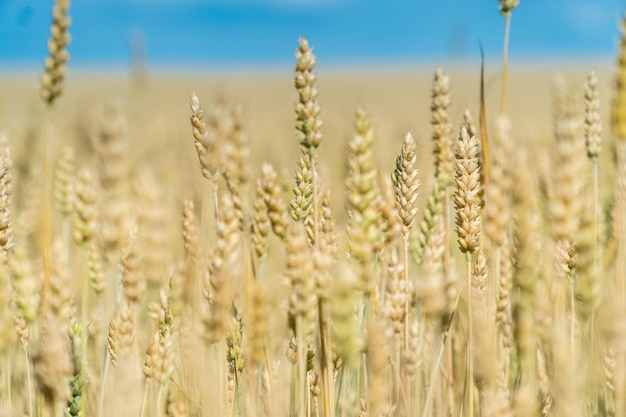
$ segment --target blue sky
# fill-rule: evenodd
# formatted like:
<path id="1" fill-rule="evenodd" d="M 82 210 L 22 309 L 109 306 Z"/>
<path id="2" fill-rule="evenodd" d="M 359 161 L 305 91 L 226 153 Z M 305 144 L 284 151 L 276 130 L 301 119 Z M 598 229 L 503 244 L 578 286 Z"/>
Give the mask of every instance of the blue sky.
<path id="1" fill-rule="evenodd" d="M 470 59 L 478 57 L 478 45 L 481 41 L 488 57 L 500 57 L 504 20 L 497 10 L 498 0 L 73 0 L 71 8 L 72 21 L 71 66 L 124 68 L 129 62 L 129 38 L 139 36 L 145 39 L 150 65 L 164 68 L 191 67 L 235 67 L 258 66 L 279 67 L 291 64 L 298 36 L 306 36 L 315 47 L 320 63 L 337 66 L 364 64 L 386 66 Z M 522 0 L 513 15 L 511 38 L 511 59 L 515 61 L 572 59 L 583 60 L 611 59 L 617 48 L 620 18 L 626 6 L 626 0 Z M 52 0 L 0 0 L 0 67 L 39 67 L 45 55 Z"/>

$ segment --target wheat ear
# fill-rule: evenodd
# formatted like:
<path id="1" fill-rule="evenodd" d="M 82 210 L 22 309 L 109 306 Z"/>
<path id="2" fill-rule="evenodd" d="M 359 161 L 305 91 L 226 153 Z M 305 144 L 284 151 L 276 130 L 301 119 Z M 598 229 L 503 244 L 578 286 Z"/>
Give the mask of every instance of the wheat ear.
<path id="1" fill-rule="evenodd" d="M 473 366 L 472 305 L 472 301 L 469 292 L 471 288 L 472 268 L 472 262 L 471 255 L 478 250 L 480 230 L 480 169 L 478 147 L 478 143 L 475 137 L 470 137 L 465 126 L 461 126 L 457 147 L 455 168 L 457 189 L 454 196 L 458 242 L 461 252 L 465 254 L 466 264 L 468 297 L 467 299 L 469 323 L 468 336 L 468 375 L 467 386 L 469 397 L 469 415 L 473 417 L 473 389 L 474 383 Z"/>

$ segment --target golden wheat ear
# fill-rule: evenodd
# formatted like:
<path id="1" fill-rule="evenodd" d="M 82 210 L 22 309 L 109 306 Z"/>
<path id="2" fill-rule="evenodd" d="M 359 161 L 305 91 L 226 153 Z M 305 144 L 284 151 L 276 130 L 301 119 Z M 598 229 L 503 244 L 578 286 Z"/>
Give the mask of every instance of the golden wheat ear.
<path id="1" fill-rule="evenodd" d="M 41 97 L 48 106 L 51 106 L 62 93 L 66 72 L 66 65 L 69 60 L 69 55 L 67 48 L 70 42 L 69 26 L 71 21 L 68 13 L 70 4 L 70 0 L 56 0 L 52 14 L 52 21 L 50 29 L 50 37 L 48 43 L 48 50 L 49 54 L 45 61 L 45 68 L 41 75 Z"/>

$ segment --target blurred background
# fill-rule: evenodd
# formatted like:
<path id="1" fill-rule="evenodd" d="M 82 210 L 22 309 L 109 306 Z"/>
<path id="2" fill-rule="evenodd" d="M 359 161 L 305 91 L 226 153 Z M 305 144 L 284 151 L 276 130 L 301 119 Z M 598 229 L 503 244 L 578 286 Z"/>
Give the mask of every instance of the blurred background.
<path id="1" fill-rule="evenodd" d="M 488 60 L 498 60 L 501 55 L 504 20 L 497 12 L 497 0 L 393 0 L 75 0 L 71 6 L 72 26 L 71 69 L 90 70 L 127 69 L 137 60 L 155 69 L 228 69 L 291 68 L 297 38 L 302 35 L 307 37 L 315 47 L 321 66 L 344 67 L 363 66 L 380 67 L 449 65 L 453 63 L 476 62 L 479 58 L 479 43 L 483 45 Z M 626 3 L 622 0 L 521 0 L 521 5 L 513 13 L 510 48 L 511 64 L 531 62 L 578 61 L 611 62 L 617 48 L 619 20 Z M 0 66 L 4 69 L 40 69 L 45 55 L 52 0 L 0 0 Z"/>

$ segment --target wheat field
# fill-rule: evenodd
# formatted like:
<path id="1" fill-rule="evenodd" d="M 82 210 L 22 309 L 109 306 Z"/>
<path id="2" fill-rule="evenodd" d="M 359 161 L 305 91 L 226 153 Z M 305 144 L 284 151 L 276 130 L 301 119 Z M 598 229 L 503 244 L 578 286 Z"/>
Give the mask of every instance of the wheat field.
<path id="1" fill-rule="evenodd" d="M 294 39 L 294 67 L 273 71 L 110 74 L 67 72 L 69 34 L 68 0 L 56 0 L 48 52 L 42 76 L 6 73 L 0 76 L 0 300 L 5 307 L 0 312 L 0 416 L 295 416 L 299 417 L 388 416 L 622 416 L 626 408 L 626 250 L 626 41 L 615 64 L 508 65 L 507 60 L 486 63 L 483 77 L 479 64 L 409 69 L 326 68 L 314 49 L 315 39 Z M 500 0 L 503 17 L 510 24 L 517 1 Z"/>

